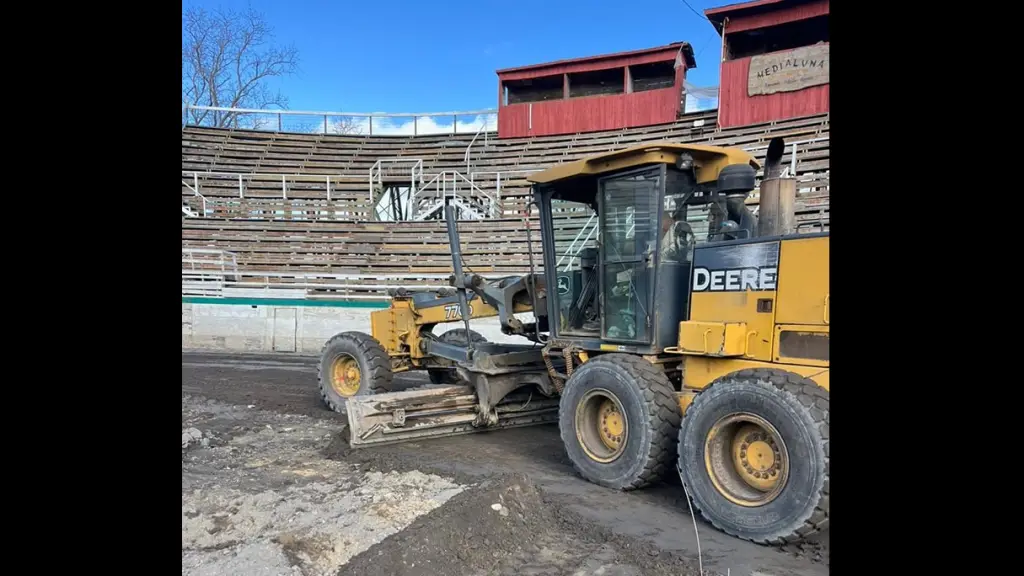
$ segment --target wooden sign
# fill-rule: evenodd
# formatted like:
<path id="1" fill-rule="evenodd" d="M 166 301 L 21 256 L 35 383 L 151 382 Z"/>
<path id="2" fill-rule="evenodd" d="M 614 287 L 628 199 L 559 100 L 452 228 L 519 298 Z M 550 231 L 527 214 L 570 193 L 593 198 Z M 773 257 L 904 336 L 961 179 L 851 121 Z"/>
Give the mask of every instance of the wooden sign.
<path id="1" fill-rule="evenodd" d="M 774 93 L 796 91 L 813 86 L 827 84 L 829 80 L 829 44 L 823 43 L 791 50 L 755 56 L 751 58 L 748 76 L 748 96 L 772 94 Z"/>

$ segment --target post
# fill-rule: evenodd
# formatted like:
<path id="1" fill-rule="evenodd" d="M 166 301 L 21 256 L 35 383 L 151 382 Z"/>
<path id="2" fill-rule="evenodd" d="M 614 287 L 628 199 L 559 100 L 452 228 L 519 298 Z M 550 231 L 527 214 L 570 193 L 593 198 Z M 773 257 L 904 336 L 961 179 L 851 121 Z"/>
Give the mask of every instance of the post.
<path id="1" fill-rule="evenodd" d="M 790 234 L 796 231 L 795 212 L 796 178 L 791 177 L 776 177 L 762 179 L 760 190 L 758 221 L 758 236 L 774 236 Z"/>
<path id="2" fill-rule="evenodd" d="M 418 136 L 418 117 L 414 115 L 414 136 Z"/>
<path id="3" fill-rule="evenodd" d="M 331 200 L 331 186 L 330 175 L 326 176 L 327 198 L 328 202 L 332 201 Z"/>
<path id="4" fill-rule="evenodd" d="M 281 132 L 282 130 L 282 114 L 278 112 L 277 116 L 278 122 L 278 131 Z"/>
<path id="5" fill-rule="evenodd" d="M 458 133 L 457 132 L 457 115 L 453 115 L 453 135 Z"/>
<path id="6" fill-rule="evenodd" d="M 466 289 L 469 285 L 469 279 L 463 275 L 461 245 L 456 222 L 455 205 L 446 205 L 444 211 L 447 231 L 449 239 L 454 274 L 451 278 L 451 285 L 456 288 L 460 306 L 460 310 L 467 334 L 467 341 L 468 355 L 471 360 L 474 346 L 472 339 L 468 337 L 470 330 L 470 315 Z"/>
<path id="7" fill-rule="evenodd" d="M 285 174 L 282 174 L 281 177 L 282 191 L 283 199 L 287 201 L 286 179 L 286 178 Z"/>
<path id="8" fill-rule="evenodd" d="M 368 126 L 369 136 L 373 135 L 372 125 L 373 117 L 372 115 L 368 117 Z"/>

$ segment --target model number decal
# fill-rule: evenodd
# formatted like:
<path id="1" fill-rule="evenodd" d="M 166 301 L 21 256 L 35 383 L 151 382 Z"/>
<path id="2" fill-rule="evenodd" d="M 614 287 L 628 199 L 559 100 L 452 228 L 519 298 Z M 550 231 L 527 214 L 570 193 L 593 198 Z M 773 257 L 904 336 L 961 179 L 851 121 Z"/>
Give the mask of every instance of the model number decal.
<path id="1" fill-rule="evenodd" d="M 460 309 L 460 304 L 450 304 L 444 306 L 445 316 L 446 320 L 453 320 L 461 318 Z M 471 304 L 468 304 L 469 312 L 470 316 L 474 315 L 473 314 L 473 308 Z"/>
<path id="2" fill-rule="evenodd" d="M 710 291 L 715 292 L 742 291 L 770 291 L 776 289 L 777 279 L 777 267 L 748 267 L 723 270 L 711 270 L 698 266 L 694 270 L 693 291 L 698 292 Z"/>

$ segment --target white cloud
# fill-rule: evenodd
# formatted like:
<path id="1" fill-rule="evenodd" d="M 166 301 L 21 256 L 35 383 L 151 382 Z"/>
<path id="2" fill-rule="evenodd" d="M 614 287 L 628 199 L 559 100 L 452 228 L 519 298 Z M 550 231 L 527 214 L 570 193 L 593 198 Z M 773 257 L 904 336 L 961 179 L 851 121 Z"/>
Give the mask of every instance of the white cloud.
<path id="1" fill-rule="evenodd" d="M 415 118 L 409 117 L 372 117 L 372 135 L 409 135 L 450 134 L 454 132 L 460 134 L 474 134 L 482 127 L 489 131 L 497 131 L 497 114 L 482 114 L 480 115 L 466 115 L 455 118 L 451 116 L 420 116 Z M 366 117 L 328 117 L 328 133 L 342 133 L 364 135 L 370 135 L 371 119 Z M 312 132 L 323 133 L 324 129 L 322 124 L 312 128 Z"/>

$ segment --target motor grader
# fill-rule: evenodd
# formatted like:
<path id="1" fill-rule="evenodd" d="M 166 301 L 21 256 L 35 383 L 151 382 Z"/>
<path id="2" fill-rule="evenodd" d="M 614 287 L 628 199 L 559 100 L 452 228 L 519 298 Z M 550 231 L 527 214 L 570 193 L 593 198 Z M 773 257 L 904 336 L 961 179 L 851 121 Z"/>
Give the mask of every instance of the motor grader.
<path id="1" fill-rule="evenodd" d="M 581 477 L 617 491 L 640 489 L 676 471 L 695 506 L 718 530 L 762 544 L 792 543 L 827 528 L 829 507 L 829 232 L 796 234 L 794 228 L 795 181 L 771 173 L 762 178 L 758 217 L 747 206 L 760 164 L 741 149 L 656 142 L 562 164 L 532 175 L 532 202 L 539 212 L 539 237 L 527 226 L 531 273 L 489 280 L 464 268 L 457 225 L 451 206 L 446 213 L 453 268 L 449 288 L 433 292 L 393 291 L 389 308 L 371 313 L 372 334 L 345 332 L 334 336 L 323 348 L 319 377 L 322 396 L 331 409 L 348 413 L 350 445 L 357 447 L 557 421 L 566 452 Z M 471 320 L 497 316 L 504 334 L 521 337 L 524 343 L 492 343 L 471 329 Z M 425 369 L 435 386 L 392 392 L 393 373 Z M 454 322 L 461 327 L 437 335 L 434 328 Z M 542 256 L 535 259 L 533 247 L 538 240 Z"/>

